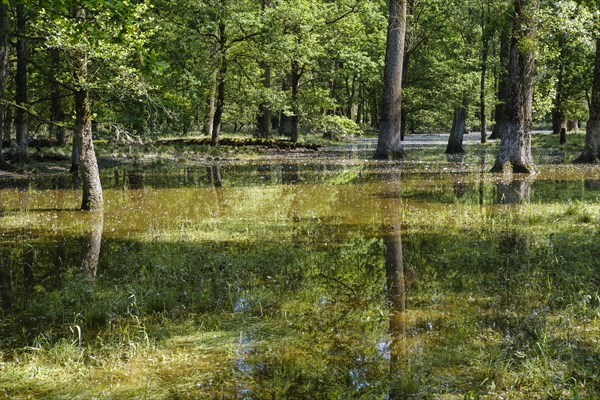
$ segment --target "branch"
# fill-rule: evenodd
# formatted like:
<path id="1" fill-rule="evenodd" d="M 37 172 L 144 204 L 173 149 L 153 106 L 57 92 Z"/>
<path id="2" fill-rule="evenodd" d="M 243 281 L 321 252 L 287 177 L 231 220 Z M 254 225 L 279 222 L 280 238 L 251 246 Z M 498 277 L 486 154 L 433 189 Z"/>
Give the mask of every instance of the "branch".
<path id="1" fill-rule="evenodd" d="M 332 20 L 326 21 L 325 22 L 326 25 L 331 25 L 336 23 L 353 13 L 354 13 L 361 1 L 362 0 L 356 0 L 356 1 L 353 6 L 351 6 L 349 10 L 336 18 Z"/>
<path id="2" fill-rule="evenodd" d="M 34 111 L 28 108 L 6 100 L 2 100 L 0 102 L 8 106 L 26 111 L 30 116 L 44 123 L 55 126 L 61 127 L 67 129 L 74 129 L 74 127 L 63 123 L 55 122 L 57 121 L 52 121 L 40 115 Z"/>

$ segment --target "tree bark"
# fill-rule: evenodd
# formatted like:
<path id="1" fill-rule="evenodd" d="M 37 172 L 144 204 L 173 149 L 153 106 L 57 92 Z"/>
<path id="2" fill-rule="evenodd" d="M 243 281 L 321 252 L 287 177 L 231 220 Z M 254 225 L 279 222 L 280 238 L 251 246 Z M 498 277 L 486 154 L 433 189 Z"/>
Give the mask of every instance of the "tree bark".
<path id="1" fill-rule="evenodd" d="M 494 112 L 494 117 L 495 123 L 490 136 L 489 139 L 500 139 L 506 130 L 506 121 L 505 108 L 509 87 L 508 65 L 510 49 L 510 26 L 507 24 L 502 30 L 500 40 L 500 67 L 498 91 L 497 96 L 497 100 Z"/>
<path id="2" fill-rule="evenodd" d="M 407 0 L 389 0 L 389 17 L 387 34 L 382 103 L 380 132 L 379 132 L 377 148 L 373 159 L 385 160 L 400 159 L 404 157 L 404 149 L 401 139 L 401 116 L 403 61 L 404 55 L 404 46 L 406 30 Z"/>
<path id="3" fill-rule="evenodd" d="M 89 92 L 87 87 L 88 73 L 88 61 L 83 49 L 76 54 L 74 77 L 76 88 L 74 97 L 76 117 L 75 120 L 75 130 L 74 134 L 76 138 L 78 147 L 81 180 L 83 184 L 82 210 L 101 210 L 103 207 L 103 196 L 98 167 L 92 137 L 92 124 L 89 97 Z M 74 10 L 74 18 L 76 22 L 84 20 L 86 16 L 85 10 L 78 5 Z"/>
<path id="4" fill-rule="evenodd" d="M 272 117 L 272 113 L 266 101 L 264 101 L 259 105 L 259 109 L 257 117 L 257 123 L 256 136 L 260 138 L 266 138 L 270 137 L 271 133 L 272 125 L 271 121 Z M 265 90 L 269 90 L 271 87 L 271 68 L 269 64 L 263 63 L 262 67 L 263 71 L 262 85 Z"/>
<path id="5" fill-rule="evenodd" d="M 16 160 L 20 162 L 28 162 L 28 114 L 26 110 L 27 104 L 27 57 L 26 28 L 25 7 L 23 3 L 19 2 L 16 7 L 17 46 L 16 47 L 17 63 L 15 83 L 16 83 L 16 102 L 18 106 L 15 113 L 16 136 L 18 149 L 16 156 Z"/>
<path id="6" fill-rule="evenodd" d="M 211 139 L 211 145 L 216 146 L 219 144 L 221 126 L 222 122 L 222 117 L 224 109 L 225 93 L 225 85 L 227 70 L 227 57 L 225 44 L 226 44 L 225 24 L 222 21 L 219 25 L 219 69 L 217 79 L 217 94 L 213 124 Z"/>
<path id="7" fill-rule="evenodd" d="M 206 114 L 204 123 L 203 132 L 206 136 L 212 137 L 214 120 L 215 107 L 216 91 L 216 74 L 211 79 L 211 85 L 209 93 L 207 98 L 206 109 Z"/>
<path id="8" fill-rule="evenodd" d="M 574 162 L 581 163 L 592 163 L 600 161 L 600 39 L 596 39 L 596 50 L 592 92 L 589 109 L 589 118 L 586 127 L 586 133 L 584 150 L 577 158 Z"/>
<path id="9" fill-rule="evenodd" d="M 465 97 L 463 100 L 463 105 L 455 110 L 453 123 L 448 142 L 446 150 L 446 154 L 455 154 L 464 152 L 463 145 L 463 138 L 465 130 L 465 126 L 467 117 L 468 99 Z"/>
<path id="10" fill-rule="evenodd" d="M 91 220 L 87 228 L 89 229 L 84 239 L 81 266 L 82 271 L 91 282 L 96 278 L 101 247 L 103 228 L 103 213 L 101 212 L 95 212 L 90 216 Z"/>
<path id="11" fill-rule="evenodd" d="M 8 67 L 8 49 L 9 45 L 8 40 L 8 7 L 2 2 L 0 2 L 0 130 L 4 125 L 5 107 L 4 103 L 5 85 Z M 3 136 L 0 131 L 0 169 L 5 170 L 8 168 L 8 164 L 4 161 L 2 148 Z"/>
<path id="12" fill-rule="evenodd" d="M 290 118 L 291 124 L 291 140 L 294 144 L 298 141 L 299 137 L 299 107 L 298 102 L 299 86 L 301 75 L 301 71 L 299 63 L 296 59 L 292 61 L 291 72 L 292 108 L 293 113 Z"/>
<path id="13" fill-rule="evenodd" d="M 535 65 L 535 49 L 537 22 L 537 17 L 540 5 L 540 0 L 516 0 L 514 4 L 515 10 L 511 43 L 508 73 L 509 79 L 509 88 L 505 110 L 507 121 L 507 128 L 503 135 L 499 153 L 491 172 L 500 172 L 531 173 L 535 172 L 531 151 L 532 107 L 534 69 Z"/>
<path id="14" fill-rule="evenodd" d="M 12 127 L 13 120 L 12 109 L 11 107 L 6 107 L 5 110 L 3 124 L 2 128 L 3 132 L 2 136 L 4 141 L 10 141 L 11 139 Z"/>
<path id="15" fill-rule="evenodd" d="M 480 121 L 481 143 L 487 143 L 487 129 L 486 106 L 485 96 L 486 80 L 490 36 L 488 27 L 489 21 L 489 16 L 486 17 L 485 9 L 482 2 L 481 22 L 482 34 L 482 58 L 481 67 L 480 90 L 480 116 L 479 114 Z"/>

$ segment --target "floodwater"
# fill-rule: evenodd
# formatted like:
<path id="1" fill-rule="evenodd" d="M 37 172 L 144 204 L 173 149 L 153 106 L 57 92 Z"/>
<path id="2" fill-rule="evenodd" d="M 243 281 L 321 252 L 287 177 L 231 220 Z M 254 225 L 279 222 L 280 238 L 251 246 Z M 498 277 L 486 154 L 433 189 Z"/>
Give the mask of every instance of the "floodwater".
<path id="1" fill-rule="evenodd" d="M 153 169 L 116 168 L 102 171 L 106 210 L 100 214 L 78 212 L 80 197 L 78 180 L 71 176 L 0 181 L 0 368 L 10 368 L 24 383 L 17 385 L 0 376 L 0 397 L 35 396 L 44 378 L 18 375 L 18 366 L 32 352 L 46 351 L 65 341 L 88 352 L 77 361 L 87 368 L 42 392 L 47 397 L 70 397 L 74 386 L 80 396 L 129 398 L 153 392 L 151 398 L 338 399 L 457 398 L 598 398 L 600 394 L 600 173 L 596 167 L 577 168 L 547 161 L 537 176 L 508 179 L 487 174 L 493 157 L 484 153 L 455 158 L 429 156 L 396 163 L 370 162 L 356 153 L 335 152 L 286 160 L 218 163 Z M 97 370 L 108 369 L 123 375 L 122 369 L 141 369 L 139 381 L 99 379 Z"/>

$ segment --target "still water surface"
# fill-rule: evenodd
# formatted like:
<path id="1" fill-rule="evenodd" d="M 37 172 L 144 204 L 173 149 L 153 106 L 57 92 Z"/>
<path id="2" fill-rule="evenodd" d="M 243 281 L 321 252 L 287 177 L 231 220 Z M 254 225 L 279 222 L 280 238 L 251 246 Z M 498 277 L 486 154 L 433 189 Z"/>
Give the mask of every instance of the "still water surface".
<path id="1" fill-rule="evenodd" d="M 65 339 L 87 349 L 86 371 L 103 368 L 103 347 L 125 345 L 121 362 L 149 363 L 140 383 L 110 382 L 102 393 L 135 398 L 142 387 L 164 398 L 475 398 L 479 395 L 491 398 L 566 398 L 577 392 L 584 399 L 600 396 L 599 200 L 600 174 L 595 170 L 545 166 L 537 177 L 506 180 L 488 175 L 485 156 L 472 159 L 388 164 L 335 159 L 213 164 L 147 172 L 119 168 L 102 172 L 106 206 L 102 215 L 77 212 L 80 199 L 77 180 L 69 177 L 0 181 L 0 219 L 1 361 L 14 364 L 27 348 L 51 346 Z M 150 347 L 159 361 L 142 360 L 133 348 Z M 49 397 L 69 394 L 69 379 L 46 393 Z M 82 378 L 77 380 L 81 392 L 95 395 Z M 22 393 L 35 385 L 29 381 Z"/>

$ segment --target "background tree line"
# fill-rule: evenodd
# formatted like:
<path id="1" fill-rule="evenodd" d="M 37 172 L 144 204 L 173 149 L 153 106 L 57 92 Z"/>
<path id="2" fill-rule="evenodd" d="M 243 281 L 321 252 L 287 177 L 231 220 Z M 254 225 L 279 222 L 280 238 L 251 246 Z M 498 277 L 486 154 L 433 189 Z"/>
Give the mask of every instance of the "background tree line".
<path id="1" fill-rule="evenodd" d="M 230 0 L 28 1 L 4 1 L 0 8 L 0 84 L 2 136 L 19 148 L 18 157 L 27 158 L 26 145 L 31 138 L 51 138 L 64 144 L 75 128 L 76 108 L 74 94 L 82 78 L 77 76 L 77 59 L 84 55 L 90 70 L 84 86 L 88 90 L 95 133 L 122 140 L 158 135 L 176 135 L 203 131 L 217 144 L 221 130 L 246 132 L 262 138 L 279 133 L 297 140 L 302 131 L 311 129 L 328 133 L 375 129 L 379 127 L 388 6 L 383 0 Z M 505 95 L 507 54 L 511 29 L 512 1 L 503 0 L 413 0 L 408 2 L 403 84 L 402 133 L 439 131 L 492 129 L 498 126 Z M 579 121 L 587 119 L 591 90 L 597 5 L 566 0 L 542 3 L 535 46 L 537 54 L 533 112 L 534 121 L 549 125 L 557 132 L 564 127 L 576 128 Z M 77 6 L 87 14 L 78 21 L 74 13 Z"/>

